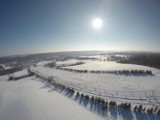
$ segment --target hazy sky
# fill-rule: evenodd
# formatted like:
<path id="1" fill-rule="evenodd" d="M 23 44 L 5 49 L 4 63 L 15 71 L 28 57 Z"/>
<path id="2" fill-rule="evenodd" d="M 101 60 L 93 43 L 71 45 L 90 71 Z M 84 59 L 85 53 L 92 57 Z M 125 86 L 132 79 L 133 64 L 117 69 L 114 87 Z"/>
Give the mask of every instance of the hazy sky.
<path id="1" fill-rule="evenodd" d="M 89 50 L 117 50 L 122 51 L 126 50 L 147 51 L 160 51 L 160 0 L 25 0 L 9 0 L 0 0 L 0 55 L 11 55 L 16 54 L 45 52 L 64 51 Z M 92 21 L 97 17 L 103 19 L 103 26 L 99 29 L 95 29 L 92 25 Z"/>

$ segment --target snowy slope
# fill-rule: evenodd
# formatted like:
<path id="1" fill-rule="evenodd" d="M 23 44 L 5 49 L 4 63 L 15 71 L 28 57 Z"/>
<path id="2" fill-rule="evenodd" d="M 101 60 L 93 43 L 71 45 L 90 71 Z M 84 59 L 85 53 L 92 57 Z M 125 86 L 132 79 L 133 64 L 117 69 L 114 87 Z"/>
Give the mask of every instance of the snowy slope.
<path id="1" fill-rule="evenodd" d="M 28 73 L 27 69 L 23 69 L 22 71 L 14 72 L 13 75 L 14 77 L 18 77 L 23 75 L 27 75 Z"/>
<path id="2" fill-rule="evenodd" d="M 102 118 L 96 115 L 85 109 L 81 106 L 79 105 L 75 102 L 69 99 L 54 91 L 50 92 L 49 93 L 49 88 L 45 87 L 44 84 L 36 80 L 36 78 L 32 77 L 27 78 L 19 80 L 14 82 L 10 81 L 10 82 L 5 80 L 0 77 L 0 120 L 101 120 Z"/>
<path id="3" fill-rule="evenodd" d="M 89 73 L 83 74 L 85 73 L 79 73 L 71 72 L 50 68 L 45 68 L 41 66 L 37 67 L 32 67 L 31 69 L 36 72 L 40 75 L 45 77 L 48 78 L 49 76 L 53 76 L 54 80 L 58 81 L 59 82 L 68 86 L 74 87 L 74 88 L 79 90 L 80 91 L 85 92 L 96 95 L 99 95 L 107 99 L 122 102 L 130 102 L 134 104 L 142 104 L 148 106 L 153 106 L 160 105 L 160 76 L 157 75 L 153 76 L 123 76 L 111 74 L 93 74 Z"/>
<path id="4" fill-rule="evenodd" d="M 156 70 L 153 68 L 149 67 L 140 65 L 128 64 L 124 64 L 108 61 L 104 62 L 100 61 L 91 61 L 87 60 L 89 61 L 85 61 L 85 64 L 74 66 L 70 66 L 65 68 L 70 68 L 80 70 Z"/>

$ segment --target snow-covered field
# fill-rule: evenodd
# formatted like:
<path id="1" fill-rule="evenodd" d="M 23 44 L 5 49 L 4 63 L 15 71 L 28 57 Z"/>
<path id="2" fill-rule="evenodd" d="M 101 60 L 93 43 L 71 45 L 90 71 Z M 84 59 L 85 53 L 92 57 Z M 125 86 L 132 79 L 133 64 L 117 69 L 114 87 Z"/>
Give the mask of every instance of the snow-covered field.
<path id="1" fill-rule="evenodd" d="M 123 70 L 130 70 L 134 69 L 139 70 L 152 70 L 154 76 L 145 76 L 133 75 L 135 76 L 130 75 L 126 76 L 127 75 L 106 74 L 100 74 L 82 73 L 70 72 L 62 70 L 60 70 L 52 68 L 44 68 L 43 66 L 31 67 L 32 70 L 36 72 L 40 75 L 46 77 L 53 76 L 53 79 L 57 80 L 59 82 L 68 86 L 70 86 L 80 91 L 97 96 L 100 96 L 108 100 L 114 100 L 118 102 L 130 102 L 134 105 L 141 104 L 146 106 L 147 107 L 151 107 L 160 106 L 160 70 L 153 68 L 139 65 L 127 64 L 122 64 L 114 62 L 104 62 L 98 61 L 84 60 L 85 64 L 73 66 L 69 66 L 68 68 L 78 69 L 83 70 Z M 76 62 L 75 58 L 74 60 L 64 61 L 66 62 L 61 62 L 61 64 L 66 64 Z"/>
<path id="2" fill-rule="evenodd" d="M 27 69 L 22 69 L 24 70 L 13 73 L 12 77 L 13 76 L 14 77 L 18 77 L 23 75 L 27 75 L 28 73 Z"/>
<path id="3" fill-rule="evenodd" d="M 158 71 L 154 68 L 149 67 L 140 65 L 126 64 L 117 63 L 113 61 L 107 61 L 103 62 L 101 61 L 97 61 L 83 60 L 85 63 L 85 64 L 73 66 L 65 67 L 66 68 L 70 68 L 78 70 L 153 70 L 151 71 L 156 72 Z M 160 75 L 160 72 L 159 73 Z"/>
<path id="4" fill-rule="evenodd" d="M 44 66 L 44 65 L 52 62 L 54 61 L 40 61 L 42 62 L 38 62 L 36 65 L 40 66 Z"/>
<path id="5" fill-rule="evenodd" d="M 69 64 L 73 64 L 79 61 L 75 59 L 69 59 L 71 60 L 61 61 L 57 61 L 56 63 L 57 65 L 61 65 L 66 64 L 64 65 Z"/>
<path id="6" fill-rule="evenodd" d="M 49 93 L 50 88 L 46 87 L 44 84 L 34 77 L 30 77 L 16 81 L 7 81 L 6 77 L 2 77 L 1 75 L 0 80 L 0 120 L 101 120 L 102 118 L 96 115 L 85 109 L 81 106 L 79 105 L 75 102 L 54 91 L 50 92 Z"/>
<path id="7" fill-rule="evenodd" d="M 121 101 L 135 102 L 140 104 L 142 103 L 148 105 L 160 105 L 160 77 L 158 76 L 148 76 L 144 77 L 140 76 L 121 76 L 110 74 L 95 74 L 85 73 L 87 74 L 81 73 L 77 73 L 54 69 L 41 67 L 35 67 L 37 68 L 32 68 L 32 70 L 45 77 L 53 76 L 54 79 L 61 83 L 66 85 L 71 86 L 81 91 L 86 91 L 86 92 L 106 97 L 108 99 L 113 99 Z"/>
<path id="8" fill-rule="evenodd" d="M 132 107 L 131 111 L 120 110 L 109 108 L 107 112 L 107 117 L 104 119 L 116 119 L 120 120 L 127 119 L 146 119 L 150 120 L 154 119 L 159 120 L 160 117 L 152 114 L 140 113 L 133 112 L 133 106 L 141 104 L 147 108 L 156 107 L 157 105 L 160 109 L 160 70 L 153 68 L 139 65 L 127 64 L 122 64 L 114 62 L 95 60 L 83 60 L 71 59 L 64 61 L 57 61 L 56 63 L 58 66 L 67 65 L 69 69 L 70 68 L 80 70 L 151 70 L 154 75 L 126 75 L 108 74 L 84 73 L 71 72 L 63 70 L 52 68 L 44 67 L 44 65 L 54 61 L 42 61 L 36 64 L 36 66 L 31 66 L 30 70 L 41 76 L 45 78 L 52 77 L 57 82 L 62 84 L 73 88 L 81 93 L 87 94 L 100 97 L 110 101 L 116 101 L 118 104 L 126 102 L 131 103 Z M 40 79 L 35 76 L 21 79 L 17 81 L 7 81 L 9 76 L 5 75 L 0 77 L 0 120 L 29 120 L 27 119 L 34 120 L 85 120 L 99 120 L 104 118 L 92 113 L 96 112 L 90 108 L 92 107 L 89 103 L 86 108 L 78 104 L 74 98 L 67 98 L 64 91 L 59 93 L 55 90 L 53 86 L 46 86 L 45 81 Z M 16 77 L 28 74 L 25 68 L 24 70 L 15 73 L 12 75 Z M 68 66 L 77 62 L 85 62 L 85 64 L 72 66 Z"/>

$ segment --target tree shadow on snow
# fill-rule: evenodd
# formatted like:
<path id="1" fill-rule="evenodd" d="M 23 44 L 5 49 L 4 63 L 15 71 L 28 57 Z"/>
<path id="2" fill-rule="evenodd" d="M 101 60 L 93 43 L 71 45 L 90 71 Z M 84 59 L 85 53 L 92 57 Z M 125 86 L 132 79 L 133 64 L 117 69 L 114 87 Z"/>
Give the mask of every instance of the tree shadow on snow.
<path id="1" fill-rule="evenodd" d="M 86 107 L 89 102 L 89 100 L 83 99 L 83 100 L 82 104 Z"/>
<path id="2" fill-rule="evenodd" d="M 84 98 L 82 97 L 80 97 L 79 102 L 79 104 L 82 104 Z"/>
<path id="3" fill-rule="evenodd" d="M 71 97 L 75 94 L 73 93 L 68 90 L 67 91 L 65 95 L 66 96 L 70 98 Z"/>
<path id="4" fill-rule="evenodd" d="M 59 87 L 58 92 L 62 93 L 65 89 L 64 88 L 60 88 Z"/>
<path id="5" fill-rule="evenodd" d="M 56 88 L 53 88 L 49 90 L 48 93 L 56 90 L 54 89 Z"/>
<path id="6" fill-rule="evenodd" d="M 160 120 L 160 116 L 152 114 L 153 113 L 148 113 L 138 112 L 134 112 L 136 116 L 136 119 L 139 120 L 137 119 L 144 120 Z"/>
<path id="7" fill-rule="evenodd" d="M 102 114 L 102 105 L 98 103 L 95 104 L 95 109 L 94 109 L 97 114 Z"/>
<path id="8" fill-rule="evenodd" d="M 134 112 L 136 116 L 136 119 L 149 120 L 148 115 L 146 113 L 138 112 Z"/>
<path id="9" fill-rule="evenodd" d="M 49 86 L 45 84 L 46 85 L 44 85 L 38 89 L 44 89 L 49 88 Z"/>
<path id="10" fill-rule="evenodd" d="M 133 116 L 131 111 L 130 110 L 118 109 L 118 113 L 120 117 L 121 116 L 123 119 L 124 120 L 133 120 Z"/>
<path id="11" fill-rule="evenodd" d="M 75 96 L 74 100 L 75 98 L 75 101 L 80 99 L 80 96 Z"/>
<path id="12" fill-rule="evenodd" d="M 117 119 L 118 114 L 117 109 L 116 107 L 110 106 L 109 109 L 109 111 L 111 115 L 114 119 Z"/>
<path id="13" fill-rule="evenodd" d="M 95 105 L 93 101 L 92 103 L 90 100 L 90 110 L 92 111 Z"/>

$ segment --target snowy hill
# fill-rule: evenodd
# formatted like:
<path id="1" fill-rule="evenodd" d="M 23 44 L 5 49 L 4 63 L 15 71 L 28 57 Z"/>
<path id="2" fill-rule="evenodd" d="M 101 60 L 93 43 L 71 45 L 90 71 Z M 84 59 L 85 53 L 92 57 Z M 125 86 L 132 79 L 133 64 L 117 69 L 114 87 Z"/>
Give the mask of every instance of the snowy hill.
<path id="1" fill-rule="evenodd" d="M 0 120 L 102 120 L 102 118 L 92 113 L 80 106 L 78 104 L 67 98 L 54 91 L 50 92 L 47 92 L 51 89 L 49 88 L 44 87 L 44 84 L 40 82 L 34 77 L 25 78 L 15 82 L 9 82 L 5 80 L 0 78 L 1 83 L 0 86 Z"/>

